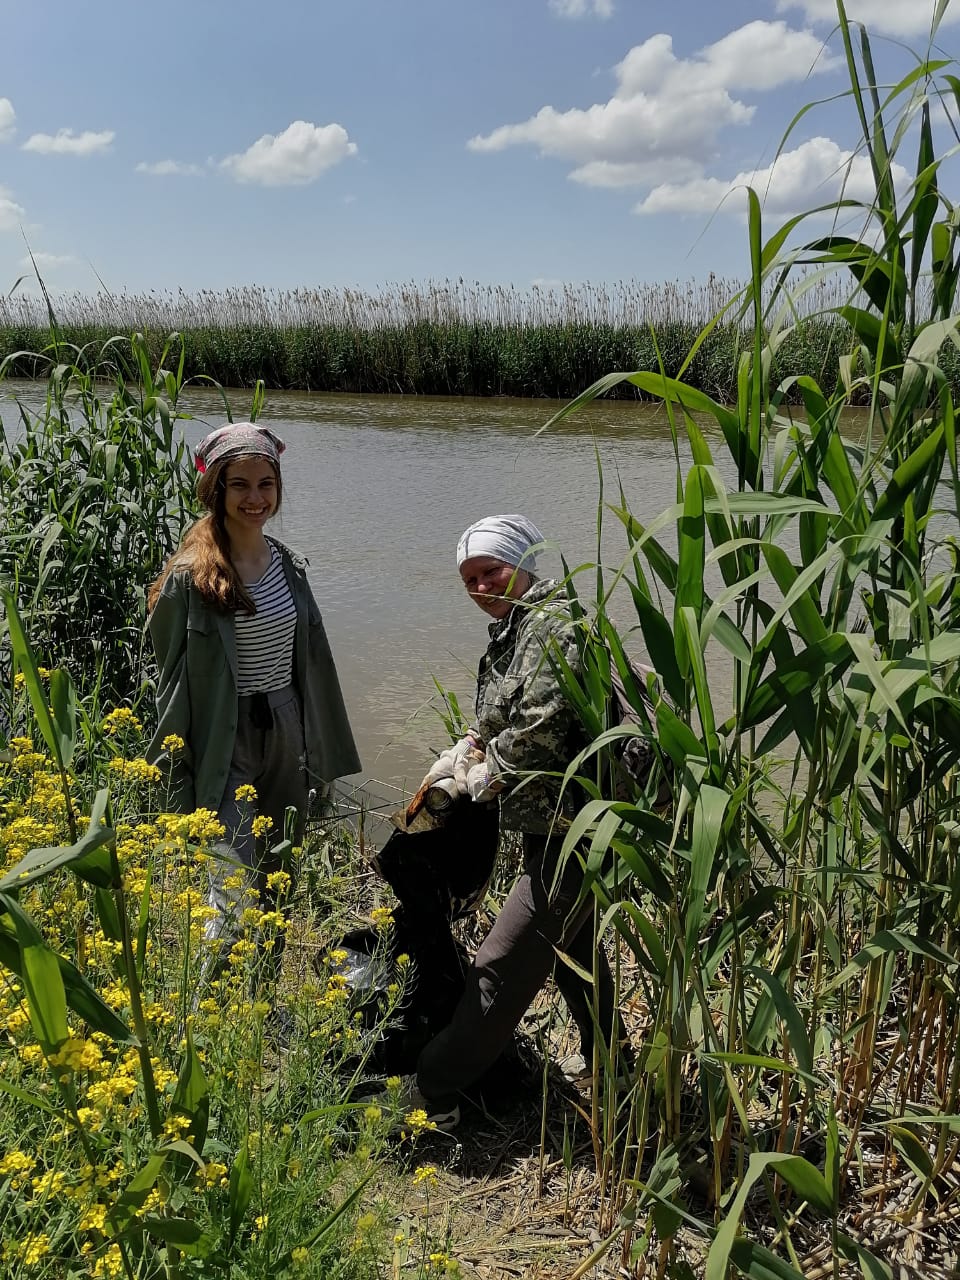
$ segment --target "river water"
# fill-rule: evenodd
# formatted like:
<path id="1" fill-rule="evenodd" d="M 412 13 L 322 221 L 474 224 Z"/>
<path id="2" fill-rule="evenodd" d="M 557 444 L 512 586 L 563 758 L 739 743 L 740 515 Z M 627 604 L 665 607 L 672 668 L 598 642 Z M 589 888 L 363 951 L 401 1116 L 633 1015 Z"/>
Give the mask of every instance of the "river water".
<path id="1" fill-rule="evenodd" d="M 662 409 L 617 402 L 593 405 L 541 436 L 535 434 L 561 405 L 536 401 L 271 394 L 261 420 L 270 423 L 286 441 L 284 508 L 276 532 L 309 558 L 311 580 L 327 626 L 367 777 L 414 789 L 433 753 L 446 744 L 435 683 L 455 691 L 466 709 L 471 706 L 476 665 L 487 639 L 487 619 L 465 594 L 456 569 L 455 548 L 461 531 L 478 517 L 501 512 L 524 512 L 553 544 L 537 566 L 542 575 L 561 572 L 561 552 L 571 567 L 595 563 L 600 458 L 607 500 L 616 502 L 621 482 L 632 510 L 645 520 L 671 503 L 676 484 L 668 424 Z M 608 512 L 601 546 L 606 564 L 618 566 L 627 544 L 622 525 Z M 217 416 L 205 417 L 204 425 L 188 423 L 188 439 L 196 439 Z M 594 574 L 579 578 L 581 594 L 593 596 Z M 629 601 L 618 600 L 617 612 L 625 624 L 631 623 Z M 234 396 L 235 413 L 244 403 Z"/>
<path id="2" fill-rule="evenodd" d="M 673 502 L 677 484 L 669 426 L 662 407 L 623 402 L 595 402 L 542 435 L 536 433 L 562 404 L 544 401 L 325 395 L 270 392 L 262 417 L 284 438 L 284 507 L 272 530 L 310 560 L 310 578 L 327 626 L 367 778 L 409 793 L 416 786 L 433 754 L 445 744 L 435 683 L 456 692 L 464 708 L 471 708 L 474 672 L 487 638 L 485 617 L 464 593 L 456 570 L 455 547 L 462 529 L 482 515 L 523 511 L 553 544 L 540 563 L 541 574 L 559 573 L 561 550 L 570 566 L 596 564 L 600 461 L 607 502 L 617 503 L 621 484 L 631 510 L 646 523 Z M 225 419 L 219 395 L 191 390 L 180 403 L 193 417 L 182 426 L 190 444 Z M 604 564 L 618 566 L 627 545 L 622 525 L 607 512 L 601 545 Z M 249 416 L 250 393 L 227 393 L 235 420 Z M 635 621 L 627 594 L 618 596 L 613 613 L 626 627 Z M 581 594 L 592 598 L 595 575 L 587 570 L 579 579 Z M 11 384 L 7 391 L 31 401 L 30 386 Z M 629 645 L 636 657 L 645 657 L 637 634 Z M 721 464 L 725 449 L 718 437 L 715 452 Z"/>

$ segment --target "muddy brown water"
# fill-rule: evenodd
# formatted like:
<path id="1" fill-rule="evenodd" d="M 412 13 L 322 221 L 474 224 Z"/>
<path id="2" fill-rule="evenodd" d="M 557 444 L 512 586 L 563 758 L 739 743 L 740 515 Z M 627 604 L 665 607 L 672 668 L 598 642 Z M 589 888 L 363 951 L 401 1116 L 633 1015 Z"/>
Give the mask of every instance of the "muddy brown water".
<path id="1" fill-rule="evenodd" d="M 262 418 L 285 439 L 283 512 L 271 528 L 310 560 L 310 578 L 328 630 L 363 761 L 365 778 L 380 781 L 389 793 L 414 790 L 430 758 L 445 742 L 435 682 L 456 692 L 464 708 L 471 705 L 475 666 L 486 642 L 486 619 L 463 592 L 456 569 L 455 548 L 461 530 L 480 516 L 500 512 L 523 512 L 535 521 L 552 545 L 541 561 L 541 573 L 559 573 L 561 551 L 571 567 L 596 565 L 601 468 L 606 503 L 618 504 L 621 486 L 632 512 L 646 523 L 673 503 L 676 490 L 675 462 L 667 417 L 661 406 L 620 402 L 594 402 L 540 436 L 536 433 L 563 404 L 549 401 L 332 395 L 270 392 Z M 215 393 L 192 391 L 180 403 L 193 417 L 182 426 L 190 444 L 224 420 L 223 403 Z M 621 523 L 607 511 L 601 541 L 601 562 L 614 571 L 625 554 L 626 538 Z M 703 423 L 722 474 L 734 478 L 720 434 Z M 627 593 L 616 595 L 613 614 L 626 628 L 636 621 Z M 249 416 L 249 392 L 227 393 L 235 420 Z M 585 567 L 577 578 L 582 596 L 593 596 L 596 570 Z M 716 692 L 724 704 L 729 695 L 729 663 L 722 663 Z M 10 384 L 4 391 L 31 401 L 37 392 L 27 384 Z M 645 657 L 640 636 L 634 633 L 629 644 L 638 659 Z M 12 419 L 10 404 L 0 407 L 6 424 Z"/>

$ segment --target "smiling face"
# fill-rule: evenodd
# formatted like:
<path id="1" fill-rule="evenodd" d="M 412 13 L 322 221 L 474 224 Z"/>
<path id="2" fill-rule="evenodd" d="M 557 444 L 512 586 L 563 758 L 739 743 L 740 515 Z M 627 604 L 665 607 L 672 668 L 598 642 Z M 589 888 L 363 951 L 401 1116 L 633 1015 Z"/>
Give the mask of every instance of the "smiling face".
<path id="1" fill-rule="evenodd" d="M 524 595 L 531 585 L 531 576 L 527 571 L 490 556 L 475 556 L 465 560 L 460 568 L 460 576 L 470 596 L 488 616 L 496 620 L 504 618 L 510 611 L 513 601 Z"/>
<path id="2" fill-rule="evenodd" d="M 279 510 L 280 492 L 277 472 L 272 462 L 263 456 L 251 455 L 232 460 L 225 469 L 223 480 L 223 523 L 229 537 L 249 536 L 250 532 L 263 526 Z"/>

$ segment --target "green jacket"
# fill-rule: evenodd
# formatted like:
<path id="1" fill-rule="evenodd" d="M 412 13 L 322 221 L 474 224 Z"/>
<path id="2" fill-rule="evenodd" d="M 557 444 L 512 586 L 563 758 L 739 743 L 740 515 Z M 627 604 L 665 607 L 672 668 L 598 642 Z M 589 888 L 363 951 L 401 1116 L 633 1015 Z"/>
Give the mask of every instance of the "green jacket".
<path id="1" fill-rule="evenodd" d="M 569 604 L 554 580 L 536 580 L 504 618 L 489 625 L 490 642 L 478 669 L 476 731 L 485 745 L 489 771 L 508 785 L 500 795 L 501 824 L 505 829 L 542 834 L 560 829 L 576 810 L 575 798 L 568 788 L 561 803 L 561 777 L 574 755 L 586 745 L 587 739 L 579 717 L 563 693 L 549 655 L 561 653 L 575 673 L 581 666 Z M 556 775 L 523 779 L 526 773 L 540 770 Z"/>
<path id="2" fill-rule="evenodd" d="M 158 764 L 171 779 L 170 804 L 176 811 L 189 812 L 198 807 L 218 810 L 227 779 L 238 723 L 236 635 L 234 613 L 215 610 L 202 599 L 186 569 L 179 569 L 168 577 L 147 623 L 159 666 L 157 685 L 158 728 L 148 751 L 148 760 Z M 297 611 L 293 678 L 303 703 L 308 787 L 318 787 L 361 769 L 332 656 L 318 607 L 307 580 L 305 560 L 271 537 L 281 556 L 284 571 Z M 177 735 L 187 744 L 171 758 L 161 746 L 167 735 Z"/>

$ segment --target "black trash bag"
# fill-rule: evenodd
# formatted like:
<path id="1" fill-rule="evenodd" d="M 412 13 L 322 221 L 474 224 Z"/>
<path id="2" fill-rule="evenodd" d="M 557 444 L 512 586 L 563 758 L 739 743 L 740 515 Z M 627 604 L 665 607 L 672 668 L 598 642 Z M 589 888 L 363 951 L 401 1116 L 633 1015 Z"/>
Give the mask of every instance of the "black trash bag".
<path id="1" fill-rule="evenodd" d="M 337 949 L 347 955 L 330 968 L 345 980 L 355 1010 L 360 1010 L 362 1027 L 376 1038 L 365 1045 L 367 1073 L 399 1076 L 413 1072 L 422 1047 L 448 1023 L 464 989 L 464 972 L 470 960 L 465 948 L 453 937 L 452 924 L 478 908 L 493 870 L 499 839 L 498 806 L 477 804 L 461 796 L 441 816 L 423 812 L 410 823 L 402 813 L 394 819 L 396 827 L 374 860 L 374 867 L 392 889 L 398 901 L 389 934 L 368 927 L 345 934 Z M 387 986 L 397 979 L 396 961 L 401 954 L 409 957 L 403 1001 L 384 1024 L 384 1014 L 389 1002 Z"/>

